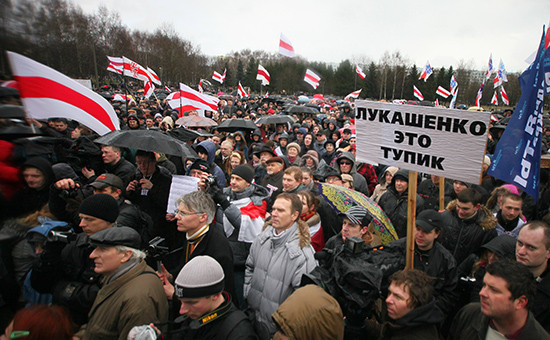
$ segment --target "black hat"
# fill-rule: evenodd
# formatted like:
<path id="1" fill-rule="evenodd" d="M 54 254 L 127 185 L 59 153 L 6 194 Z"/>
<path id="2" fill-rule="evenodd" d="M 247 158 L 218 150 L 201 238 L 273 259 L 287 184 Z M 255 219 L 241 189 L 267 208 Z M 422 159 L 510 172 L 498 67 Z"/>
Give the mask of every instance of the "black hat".
<path id="1" fill-rule="evenodd" d="M 441 229 L 443 223 L 443 219 L 438 211 L 431 209 L 421 211 L 416 218 L 416 225 L 420 227 L 424 231 L 427 233 L 431 232 L 433 229 L 437 228 Z"/>
<path id="2" fill-rule="evenodd" d="M 272 156 L 276 156 L 276 155 L 272 149 L 266 145 L 265 144 L 254 148 L 254 154 L 260 155 L 262 152 L 267 152 L 271 154 Z"/>
<path id="3" fill-rule="evenodd" d="M 372 221 L 372 217 L 368 214 L 367 209 L 361 206 L 357 206 L 355 205 L 350 208 L 344 213 L 341 214 L 345 216 L 345 217 L 349 219 L 353 224 L 358 224 L 364 227 L 364 226 L 368 226 L 368 224 Z"/>
<path id="4" fill-rule="evenodd" d="M 113 174 L 105 173 L 97 177 L 94 182 L 89 185 L 93 187 L 93 188 L 101 190 L 108 186 L 111 186 L 119 189 L 123 189 L 123 183 L 121 179 L 117 176 Z"/>
<path id="5" fill-rule="evenodd" d="M 193 170 L 200 170 L 207 173 L 211 173 L 211 170 L 209 165 L 208 162 L 202 159 L 196 159 L 191 165 L 189 169 L 190 171 Z"/>
<path id="6" fill-rule="evenodd" d="M 114 223 L 118 217 L 119 209 L 117 201 L 111 196 L 107 194 L 95 194 L 83 200 L 79 208 L 79 213 L 87 215 L 98 218 L 111 223 Z"/>
<path id="7" fill-rule="evenodd" d="M 324 182 L 329 177 L 337 177 L 341 179 L 342 179 L 341 174 L 335 169 L 331 167 L 327 167 L 323 177 Z"/>
<path id="8" fill-rule="evenodd" d="M 514 237 L 507 234 L 501 234 L 485 244 L 481 247 L 489 250 L 498 255 L 499 258 L 507 258 L 515 260 L 515 252 L 517 240 Z"/>
<path id="9" fill-rule="evenodd" d="M 325 144 L 325 148 L 327 144 L 332 144 L 335 148 L 336 144 L 335 141 L 331 139 L 327 139 L 325 142 L 324 146 Z"/>
<path id="10" fill-rule="evenodd" d="M 396 179 L 400 179 L 407 182 L 409 181 L 409 179 L 407 171 L 408 170 L 400 169 L 394 175 L 392 179 L 392 183 L 396 183 L 395 182 Z"/>
<path id="11" fill-rule="evenodd" d="M 205 256 L 197 256 L 191 259 L 182 269 L 179 273 L 175 281 L 175 294 L 177 298 L 189 298 L 193 299 L 210 296 L 222 292 L 224 287 L 224 279 L 225 277 L 222 266 L 212 257 L 204 255 Z"/>
<path id="12" fill-rule="evenodd" d="M 141 242 L 141 238 L 138 232 L 130 227 L 113 227 L 102 230 L 89 236 L 90 244 L 94 246 L 125 246 L 136 249 L 139 249 Z"/>
<path id="13" fill-rule="evenodd" d="M 234 175 L 238 176 L 245 180 L 246 182 L 251 183 L 254 177 L 254 173 L 253 169 L 249 166 L 245 164 L 243 164 L 238 166 L 233 170 L 231 174 Z"/>

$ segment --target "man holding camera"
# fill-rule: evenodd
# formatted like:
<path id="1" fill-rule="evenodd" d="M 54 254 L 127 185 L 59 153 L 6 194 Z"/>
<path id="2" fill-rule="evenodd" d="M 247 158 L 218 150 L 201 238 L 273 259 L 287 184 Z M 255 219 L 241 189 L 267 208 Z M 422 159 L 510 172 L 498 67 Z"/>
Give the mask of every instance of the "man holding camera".
<path id="1" fill-rule="evenodd" d="M 99 285 L 101 274 L 94 272 L 94 261 L 89 258 L 92 249 L 88 247 L 88 237 L 96 233 L 112 227 L 118 216 L 119 211 L 117 201 L 108 194 L 97 194 L 84 199 L 79 207 L 80 225 L 83 232 L 79 234 L 74 234 L 69 232 L 56 236 L 50 235 L 38 262 L 33 268 L 31 275 L 31 286 L 41 293 L 51 293 L 53 297 L 53 303 L 64 306 L 70 311 L 74 322 L 80 325 L 86 323 L 88 313 L 100 288 Z"/>

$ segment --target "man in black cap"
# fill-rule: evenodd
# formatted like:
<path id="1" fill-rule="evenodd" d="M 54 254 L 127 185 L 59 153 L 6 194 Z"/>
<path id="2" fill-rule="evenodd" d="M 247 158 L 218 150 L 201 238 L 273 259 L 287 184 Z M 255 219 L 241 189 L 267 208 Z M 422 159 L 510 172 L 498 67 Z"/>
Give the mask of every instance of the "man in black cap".
<path id="1" fill-rule="evenodd" d="M 248 256 L 250 247 L 253 241 L 262 230 L 265 220 L 267 208 L 267 200 L 269 197 L 269 191 L 264 187 L 252 183 L 254 172 L 250 166 L 244 164 L 236 167 L 232 172 L 230 183 L 230 187 L 223 188 L 223 192 L 219 189 L 212 193 L 211 195 L 215 202 L 221 209 L 217 209 L 216 220 L 223 221 L 223 227 L 233 252 L 234 267 L 236 280 L 237 298 L 239 303 L 243 302 L 242 288 L 244 283 L 245 263 Z"/>
<path id="2" fill-rule="evenodd" d="M 51 293 L 53 297 L 53 303 L 64 306 L 70 311 L 74 321 L 80 325 L 86 322 L 88 313 L 100 288 L 99 284 L 101 275 L 94 271 L 94 263 L 89 257 L 92 250 L 87 246 L 89 237 L 98 232 L 111 228 L 118 217 L 118 204 L 114 198 L 106 194 L 97 194 L 84 199 L 79 208 L 80 226 L 84 232 L 77 235 L 70 233 L 65 237 L 52 237 L 46 242 L 43 252 L 31 273 L 31 281 L 32 287 L 41 293 Z"/>
<path id="3" fill-rule="evenodd" d="M 256 339 L 255 332 L 246 315 L 235 307 L 231 300 L 231 296 L 224 290 L 225 277 L 223 267 L 211 256 L 204 255 L 195 257 L 188 262 L 180 271 L 175 281 L 175 296 L 181 304 L 179 312 L 184 318 L 180 329 L 174 332 L 174 336 L 180 339 Z"/>
<path id="4" fill-rule="evenodd" d="M 168 321 L 169 306 L 161 282 L 154 271 L 145 262 L 145 253 L 139 250 L 141 243 L 140 235 L 134 230 L 128 227 L 119 227 L 102 230 L 89 237 L 89 242 L 95 249 L 91 252 L 90 257 L 94 262 L 94 272 L 103 275 L 102 287 L 97 296 L 89 313 L 88 323 L 82 326 L 76 337 L 84 340 L 91 339 L 127 339 L 128 332 L 135 326 L 152 323 L 162 324 Z"/>
<path id="5" fill-rule="evenodd" d="M 414 259 L 414 268 L 424 272 L 434 279 L 434 297 L 439 308 L 447 315 L 454 309 L 458 301 L 457 287 L 458 281 L 456 261 L 450 252 L 437 241 L 444 223 L 441 214 L 435 210 L 430 209 L 420 212 L 416 218 L 416 223 L 414 236 L 415 240 Z M 391 243 L 388 247 L 396 249 L 402 252 L 404 257 L 406 252 L 406 237 Z"/>
<path id="6" fill-rule="evenodd" d="M 270 197 L 276 191 L 282 191 L 283 187 L 282 181 L 284 172 L 285 164 L 283 159 L 279 157 L 271 157 L 266 161 L 267 175 L 261 180 L 261 185 L 267 188 L 270 192 Z"/>

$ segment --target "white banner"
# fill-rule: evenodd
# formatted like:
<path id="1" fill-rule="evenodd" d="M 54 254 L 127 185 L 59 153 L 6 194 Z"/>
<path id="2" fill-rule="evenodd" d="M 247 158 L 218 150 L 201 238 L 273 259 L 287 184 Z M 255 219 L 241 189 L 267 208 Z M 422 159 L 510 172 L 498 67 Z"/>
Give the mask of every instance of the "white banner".
<path id="1" fill-rule="evenodd" d="M 490 113 L 481 112 L 387 103 L 358 100 L 356 114 L 357 156 L 358 160 L 369 163 L 376 163 L 395 166 L 412 171 L 416 171 L 471 183 L 479 183 L 489 125 Z"/>

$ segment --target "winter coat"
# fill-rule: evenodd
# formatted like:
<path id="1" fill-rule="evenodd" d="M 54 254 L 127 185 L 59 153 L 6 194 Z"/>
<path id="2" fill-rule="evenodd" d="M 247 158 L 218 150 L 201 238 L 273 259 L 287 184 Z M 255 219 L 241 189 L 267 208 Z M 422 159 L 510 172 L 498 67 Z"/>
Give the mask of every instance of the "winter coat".
<path id="1" fill-rule="evenodd" d="M 280 170 L 279 173 L 272 175 L 267 174 L 262 178 L 261 182 L 261 186 L 266 187 L 270 192 L 270 196 L 276 191 L 277 191 L 281 192 L 283 188 L 282 181 L 283 176 L 284 174 L 284 170 Z"/>
<path id="2" fill-rule="evenodd" d="M 366 180 L 361 174 L 357 173 L 356 169 L 356 165 L 355 158 L 352 153 L 348 152 L 344 152 L 337 158 L 335 166 L 339 173 L 341 173 L 339 165 L 340 160 L 346 159 L 350 161 L 352 164 L 351 170 L 349 174 L 353 177 L 353 181 L 354 189 L 368 196 L 369 192 L 368 185 Z"/>
<path id="3" fill-rule="evenodd" d="M 441 233 L 439 237 L 439 242 L 449 250 L 453 255 L 458 264 L 463 262 L 470 254 L 474 253 L 478 254 L 482 246 L 497 236 L 496 228 L 497 222 L 495 218 L 486 207 L 482 206 L 478 209 L 477 213 L 469 218 L 463 220 L 459 218 L 456 209 L 457 200 L 449 202 L 446 211 L 442 212 L 442 216 L 444 223 Z"/>
<path id="4" fill-rule="evenodd" d="M 111 339 L 126 340 L 128 333 L 133 327 L 153 323 L 161 324 L 168 321 L 168 302 L 162 284 L 153 269 L 142 260 L 139 264 L 118 278 L 102 287 L 98 294 L 90 311 L 88 323 L 81 328 L 80 335 L 84 329 L 82 340 L 106 340 Z"/>
<path id="5" fill-rule="evenodd" d="M 526 221 L 521 219 L 521 215 L 512 221 L 506 221 L 502 216 L 502 211 L 500 210 L 493 215 L 497 218 L 497 224 L 496 229 L 498 235 L 507 234 L 517 239 L 519 232 Z"/>
<path id="6" fill-rule="evenodd" d="M 434 279 L 433 283 L 435 300 L 438 307 L 444 314 L 449 315 L 454 309 L 458 301 L 457 286 L 458 282 L 457 269 L 457 265 L 454 258 L 448 250 L 436 241 L 431 249 L 425 252 L 415 247 L 414 252 L 414 269 L 422 271 Z M 407 237 L 389 243 L 388 247 L 395 247 L 401 250 L 404 256 L 406 256 L 406 243 Z"/>
<path id="7" fill-rule="evenodd" d="M 344 321 L 342 311 L 337 301 L 320 287 L 315 285 L 306 285 L 296 291 L 281 304 L 272 317 L 280 328 L 290 339 L 305 340 L 313 339 L 318 340 L 339 340 L 343 339 L 344 333 Z M 277 339 L 276 335 L 273 339 Z"/>
<path id="8" fill-rule="evenodd" d="M 250 253 L 246 262 L 246 267 L 244 289 L 244 296 L 247 300 L 250 308 L 256 312 L 256 320 L 266 324 L 271 334 L 275 333 L 276 329 L 271 316 L 283 301 L 287 298 L 299 287 L 302 275 L 310 272 L 317 266 L 314 256 L 314 251 L 310 243 L 310 238 L 307 226 L 301 221 L 297 221 L 281 235 L 275 236 L 273 227 L 269 221 L 264 231 L 257 238 L 251 246 Z"/>
<path id="9" fill-rule="evenodd" d="M 222 188 L 226 187 L 226 182 L 225 175 L 222 169 L 215 163 L 216 151 L 216 145 L 212 141 L 206 140 L 201 142 L 196 146 L 200 146 L 205 149 L 208 155 L 207 161 L 211 168 L 212 173 L 217 180 L 218 185 Z"/>
<path id="10" fill-rule="evenodd" d="M 136 167 L 131 163 L 122 157 L 118 162 L 112 165 L 105 164 L 105 170 L 107 173 L 111 173 L 117 176 L 122 180 L 123 184 L 123 188 L 126 188 L 136 171 Z M 89 181 L 90 184 L 93 181 Z"/>
<path id="11" fill-rule="evenodd" d="M 489 326 L 490 318 L 481 313 L 481 307 L 480 303 L 471 303 L 461 309 L 454 318 L 450 330 L 448 340 L 460 340 L 464 339 L 473 340 L 482 340 L 486 338 L 487 330 Z M 534 318 L 533 313 L 529 312 L 525 325 L 516 340 L 550 339 L 550 336 L 538 322 Z"/>
<path id="12" fill-rule="evenodd" d="M 424 200 L 424 209 L 431 209 L 439 211 L 439 186 L 436 186 L 431 179 L 432 178 L 427 178 L 418 185 L 417 192 Z M 444 201 L 445 207 L 451 200 L 451 196 L 453 192 L 453 186 L 445 181 L 444 183 Z"/>
<path id="13" fill-rule="evenodd" d="M 382 171 L 382 173 L 379 177 L 379 183 L 375 188 L 373 194 L 369 197 L 374 200 L 378 203 L 382 195 L 386 192 L 387 188 L 391 183 L 386 183 L 386 173 L 388 172 L 392 174 L 392 177 L 399 170 L 397 167 L 393 166 L 388 166 L 390 167 L 386 167 L 386 169 Z"/>
<path id="14" fill-rule="evenodd" d="M 546 331 L 550 333 L 550 268 L 548 263 L 547 268 L 541 276 L 541 281 L 537 283 L 537 288 L 534 300 L 531 309 L 536 320 L 543 326 Z"/>
<path id="15" fill-rule="evenodd" d="M 390 185 L 387 190 L 380 199 L 379 204 L 386 214 L 392 223 L 399 238 L 405 237 L 407 233 L 408 196 L 408 189 L 399 194 L 395 188 L 395 176 L 394 176 Z M 417 193 L 416 198 L 416 214 L 418 214 L 423 208 L 424 201 Z M 405 170 L 399 170 L 396 174 L 400 173 L 405 173 L 404 176 L 409 177 Z"/>
<path id="16" fill-rule="evenodd" d="M 378 327 L 372 322 L 367 322 L 367 334 L 372 335 L 374 330 L 379 336 L 375 339 L 386 340 L 437 340 L 442 338 L 438 330 L 438 326 L 444 319 L 444 315 L 437 306 L 434 299 L 429 304 L 416 308 L 397 320 L 393 320 L 387 321 Z"/>

